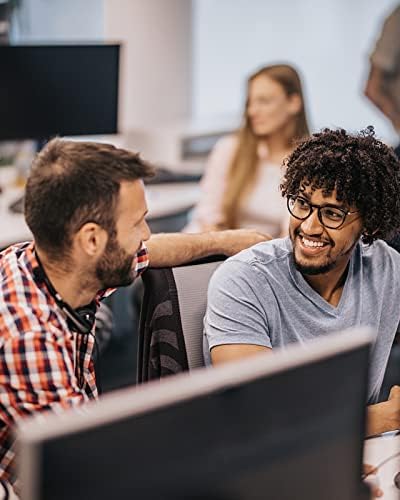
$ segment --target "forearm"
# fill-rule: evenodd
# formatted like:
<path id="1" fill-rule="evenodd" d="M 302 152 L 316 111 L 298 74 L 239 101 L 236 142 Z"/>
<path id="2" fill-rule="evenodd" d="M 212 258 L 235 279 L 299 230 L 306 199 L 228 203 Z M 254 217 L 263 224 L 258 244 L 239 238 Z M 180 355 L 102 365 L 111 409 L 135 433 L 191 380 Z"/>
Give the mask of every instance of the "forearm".
<path id="1" fill-rule="evenodd" d="M 240 230 L 211 231 L 209 232 L 192 234 L 188 233 L 162 233 L 153 235 L 146 243 L 149 253 L 150 267 L 170 267 L 183 264 L 212 255 L 222 255 L 231 256 L 246 248 L 271 239 L 270 235 L 263 234 L 256 231 L 240 229 Z"/>
<path id="2" fill-rule="evenodd" d="M 222 253 L 219 243 L 219 239 L 214 231 L 209 233 L 190 234 L 178 233 L 161 233 L 153 235 L 146 243 L 149 252 L 150 264 L 151 267 L 168 267 L 182 264 L 214 254 Z"/>
<path id="3" fill-rule="evenodd" d="M 395 404 L 391 401 L 386 401 L 378 404 L 368 406 L 367 411 L 367 427 L 366 432 L 367 436 L 370 436 L 400 429 L 400 405 Z"/>

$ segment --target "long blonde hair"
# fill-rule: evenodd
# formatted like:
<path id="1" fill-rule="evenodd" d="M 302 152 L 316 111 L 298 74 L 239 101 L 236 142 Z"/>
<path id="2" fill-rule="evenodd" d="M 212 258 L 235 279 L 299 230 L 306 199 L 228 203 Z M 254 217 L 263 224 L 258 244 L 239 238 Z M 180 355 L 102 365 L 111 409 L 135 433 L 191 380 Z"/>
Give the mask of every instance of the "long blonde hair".
<path id="1" fill-rule="evenodd" d="M 291 130 L 291 135 L 288 139 L 288 143 L 293 143 L 297 140 L 309 135 L 309 128 L 307 122 L 302 89 L 300 78 L 296 70 L 290 66 L 283 63 L 262 68 L 248 78 L 246 104 L 244 114 L 244 124 L 237 134 L 237 148 L 228 172 L 227 183 L 223 199 L 222 209 L 224 216 L 223 227 L 228 228 L 237 228 L 238 209 L 255 181 L 258 164 L 258 139 L 252 131 L 247 111 L 248 105 L 250 83 L 259 76 L 264 75 L 280 84 L 288 96 L 295 94 L 299 95 L 302 105 L 300 110 L 293 119 L 293 126 Z"/>

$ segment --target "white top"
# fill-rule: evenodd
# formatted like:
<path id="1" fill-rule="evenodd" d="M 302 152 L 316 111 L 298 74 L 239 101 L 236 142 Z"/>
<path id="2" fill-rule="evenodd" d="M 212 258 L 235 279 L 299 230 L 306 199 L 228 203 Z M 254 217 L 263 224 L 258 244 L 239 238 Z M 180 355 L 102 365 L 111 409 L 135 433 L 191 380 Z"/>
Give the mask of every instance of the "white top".
<path id="1" fill-rule="evenodd" d="M 289 216 L 286 206 L 286 200 L 281 196 L 279 187 L 283 173 L 282 167 L 270 161 L 268 157 L 268 150 L 260 145 L 258 152 L 259 162 L 256 180 L 252 189 L 239 208 L 238 219 L 238 228 L 253 228 L 276 237 L 287 233 Z M 207 162 L 205 172 L 201 182 L 201 198 L 194 211 L 192 220 L 183 231 L 190 232 L 199 232 L 205 227 L 223 223 L 222 203 L 227 181 L 227 175 L 237 147 L 237 136 L 229 135 L 219 140 L 213 149 Z"/>
<path id="2" fill-rule="evenodd" d="M 279 187 L 281 182 L 283 170 L 280 166 L 267 161 L 261 161 L 258 168 L 257 178 L 253 189 L 245 201 L 239 212 L 238 223 L 239 227 L 254 228 L 262 232 L 266 232 L 276 237 L 287 231 L 289 220 L 289 214 L 286 205 L 286 198 L 282 197 Z"/>

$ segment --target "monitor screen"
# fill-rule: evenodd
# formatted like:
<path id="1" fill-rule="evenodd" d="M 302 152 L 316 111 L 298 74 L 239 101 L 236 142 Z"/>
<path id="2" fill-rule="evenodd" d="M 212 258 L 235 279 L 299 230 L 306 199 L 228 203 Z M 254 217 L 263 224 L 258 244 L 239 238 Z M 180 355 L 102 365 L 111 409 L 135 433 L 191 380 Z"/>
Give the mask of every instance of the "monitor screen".
<path id="1" fill-rule="evenodd" d="M 44 140 L 56 135 L 112 134 L 117 132 L 118 89 L 119 73 L 119 45 L 108 45 L 0 46 L 0 140 L 37 139 Z"/>
<path id="2" fill-rule="evenodd" d="M 60 416 L 52 416 L 42 422 L 27 423 L 20 433 L 22 499 L 39 500 L 134 498 L 145 500 L 258 500 L 265 499 L 350 500 L 358 497 L 360 486 L 369 347 L 369 336 L 364 332 L 351 331 L 332 336 L 306 347 L 296 345 L 281 353 L 260 355 L 253 358 L 215 368 L 198 370 L 106 396 L 98 405 L 89 406 L 86 413 L 77 415 L 72 411 Z"/>

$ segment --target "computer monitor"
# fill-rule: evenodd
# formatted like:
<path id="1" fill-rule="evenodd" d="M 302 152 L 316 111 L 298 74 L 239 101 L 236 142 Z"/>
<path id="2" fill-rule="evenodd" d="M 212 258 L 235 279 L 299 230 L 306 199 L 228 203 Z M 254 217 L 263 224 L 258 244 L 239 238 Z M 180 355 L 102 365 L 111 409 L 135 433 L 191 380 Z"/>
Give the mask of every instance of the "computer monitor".
<path id="1" fill-rule="evenodd" d="M 0 140 L 36 139 L 45 140 L 56 135 L 112 134 L 117 132 L 119 65 L 119 45 L 109 45 L 105 44 L 91 45 L 82 45 L 0 46 Z"/>
<path id="2" fill-rule="evenodd" d="M 19 438 L 23 500 L 82 500 L 120 498 L 148 500 L 258 500 L 263 499 L 352 500 L 359 498 L 369 349 L 369 332 L 353 330 L 336 334 L 306 346 L 294 345 L 279 353 L 261 354 L 250 359 L 213 368 L 202 369 L 105 396 L 100 403 L 88 406 L 80 415 L 72 411 L 37 422 L 28 422 L 21 428 Z"/>

